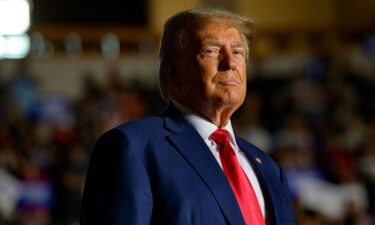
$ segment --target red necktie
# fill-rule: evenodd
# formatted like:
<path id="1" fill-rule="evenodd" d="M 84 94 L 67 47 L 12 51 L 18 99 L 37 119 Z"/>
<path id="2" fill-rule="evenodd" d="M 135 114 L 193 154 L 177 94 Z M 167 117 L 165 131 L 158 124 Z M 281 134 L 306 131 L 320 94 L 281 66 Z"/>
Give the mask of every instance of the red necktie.
<path id="1" fill-rule="evenodd" d="M 233 190 L 241 210 L 242 214 L 247 225 L 265 225 L 265 221 L 260 208 L 259 203 L 254 190 L 245 173 L 238 161 L 238 159 L 231 145 L 228 131 L 223 129 L 217 129 L 210 137 L 216 142 L 219 147 L 220 159 L 224 172 Z"/>

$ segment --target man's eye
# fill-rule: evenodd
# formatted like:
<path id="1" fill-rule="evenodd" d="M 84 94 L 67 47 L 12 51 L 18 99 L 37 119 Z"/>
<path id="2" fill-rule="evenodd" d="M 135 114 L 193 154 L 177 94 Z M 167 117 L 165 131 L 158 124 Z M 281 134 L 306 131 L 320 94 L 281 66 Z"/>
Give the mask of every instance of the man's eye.
<path id="1" fill-rule="evenodd" d="M 218 50 L 212 49 L 206 49 L 203 51 L 204 55 L 212 57 L 218 56 L 219 52 Z"/>
<path id="2" fill-rule="evenodd" d="M 241 50 L 235 50 L 234 49 L 233 54 L 237 56 L 238 55 L 239 56 L 243 56 L 244 54 L 245 53 Z"/>

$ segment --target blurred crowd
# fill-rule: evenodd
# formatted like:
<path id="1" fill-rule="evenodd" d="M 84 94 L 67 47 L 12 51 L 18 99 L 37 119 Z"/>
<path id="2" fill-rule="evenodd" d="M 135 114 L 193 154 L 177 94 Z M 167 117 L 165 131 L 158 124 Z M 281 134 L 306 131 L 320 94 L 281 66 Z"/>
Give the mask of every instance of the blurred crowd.
<path id="1" fill-rule="evenodd" d="M 249 69 L 248 95 L 244 104 L 233 118 L 233 123 L 238 134 L 253 143 L 269 154 L 282 165 L 286 171 L 299 225 L 366 225 L 375 224 L 375 103 L 374 99 L 375 85 L 375 40 L 371 46 L 362 43 L 344 54 L 340 52 L 331 53 L 321 52 L 310 53 L 302 65 L 297 59 L 298 70 L 289 70 L 288 76 L 277 74 L 277 65 L 286 65 L 278 62 L 276 56 L 271 63 L 265 59 L 254 59 L 254 68 Z M 156 83 L 154 88 L 147 88 L 138 81 L 127 80 L 115 69 L 108 70 L 106 83 L 99 83 L 88 74 L 82 81 L 85 88 L 80 98 L 72 100 L 61 94 L 42 93 L 34 76 L 24 62 L 9 80 L 2 80 L 0 75 L 0 225 L 73 225 L 78 224 L 81 194 L 90 152 L 100 134 L 117 125 L 149 115 L 161 113 L 166 105 L 160 97 Z M 286 54 L 281 58 L 285 59 L 292 56 Z"/>

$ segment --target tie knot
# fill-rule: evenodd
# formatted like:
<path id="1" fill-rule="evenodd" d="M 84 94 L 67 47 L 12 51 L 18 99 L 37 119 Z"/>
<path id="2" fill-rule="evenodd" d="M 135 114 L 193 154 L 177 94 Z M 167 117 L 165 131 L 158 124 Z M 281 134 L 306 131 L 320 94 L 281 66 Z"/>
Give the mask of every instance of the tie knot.
<path id="1" fill-rule="evenodd" d="M 227 130 L 221 129 L 217 129 L 217 130 L 210 135 L 210 136 L 216 143 L 220 145 L 224 143 L 228 143 L 230 142 L 229 139 L 229 132 Z"/>

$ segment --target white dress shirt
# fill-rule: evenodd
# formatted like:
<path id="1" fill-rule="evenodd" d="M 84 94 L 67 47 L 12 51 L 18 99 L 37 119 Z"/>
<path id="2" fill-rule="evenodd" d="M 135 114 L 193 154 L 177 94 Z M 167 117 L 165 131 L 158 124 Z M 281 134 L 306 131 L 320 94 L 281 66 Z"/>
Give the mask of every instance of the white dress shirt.
<path id="1" fill-rule="evenodd" d="M 218 129 L 218 127 L 198 114 L 179 103 L 173 100 L 173 104 L 184 114 L 185 119 L 187 119 L 197 131 L 202 138 L 205 142 L 214 156 L 221 168 L 221 164 L 220 157 L 218 147 L 215 141 L 213 141 L 210 137 L 211 134 Z M 236 142 L 234 133 L 230 119 L 227 124 L 221 128 L 228 131 L 230 135 L 231 144 L 235 152 L 241 166 L 245 172 L 256 194 L 261 210 L 265 219 L 265 206 L 264 197 L 257 177 L 252 166 L 244 154 L 239 148 Z"/>

